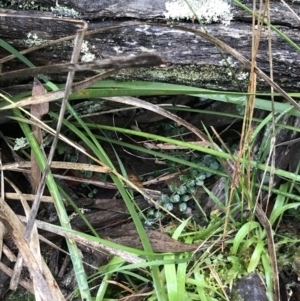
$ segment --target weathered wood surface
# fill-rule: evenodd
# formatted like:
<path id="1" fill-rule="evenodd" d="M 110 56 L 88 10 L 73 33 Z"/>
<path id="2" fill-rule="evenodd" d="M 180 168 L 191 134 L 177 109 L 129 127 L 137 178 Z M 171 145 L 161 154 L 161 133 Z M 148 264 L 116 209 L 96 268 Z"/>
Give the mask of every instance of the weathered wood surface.
<path id="1" fill-rule="evenodd" d="M 137 54 L 149 52 L 158 54 L 174 65 L 164 68 L 159 68 L 121 71 L 118 76 L 133 79 L 157 80 L 166 82 L 179 83 L 215 89 L 245 90 L 247 86 L 247 80 L 241 80 L 247 71 L 237 62 L 233 68 L 236 80 L 228 68 L 222 65 L 222 58 L 215 46 L 192 33 L 176 30 L 171 27 L 161 27 L 150 23 L 155 21 L 166 23 L 164 16 L 166 1 L 160 0 L 148 1 L 144 0 L 120 1 L 122 0 L 88 1 L 67 0 L 69 1 L 59 1 L 59 5 L 66 5 L 73 8 L 80 13 L 83 19 L 88 20 L 89 30 L 94 30 L 108 28 L 107 31 L 85 36 L 88 43 L 88 52 L 95 55 L 95 58 L 106 58 L 110 56 Z M 19 49 L 29 48 L 27 34 L 34 31 L 40 37 L 48 41 L 75 34 L 76 30 L 76 24 L 64 22 L 57 17 L 51 20 L 41 20 L 40 16 L 53 16 L 53 12 L 21 11 L 14 12 L 7 9 L 2 9 L 0 21 L 0 36 L 13 46 Z M 274 80 L 287 90 L 298 90 L 300 85 L 300 53 L 290 46 L 277 34 L 272 32 Z M 232 11 L 234 17 L 230 25 L 226 26 L 219 23 L 206 25 L 207 32 L 228 44 L 249 59 L 251 50 L 251 15 L 236 7 Z M 300 24 L 286 8 L 279 2 L 272 2 L 271 17 L 274 25 L 293 40 L 296 44 L 300 44 L 299 28 Z M 26 56 L 38 66 L 69 61 L 72 49 L 72 45 L 65 42 L 57 47 L 49 47 L 29 54 Z M 267 28 L 264 28 L 257 60 L 259 68 L 268 74 L 269 66 Z M 117 29 L 109 29 L 109 27 L 128 24 L 128 17 L 131 20 L 144 21 L 145 25 L 129 26 Z M 22 66 L 14 59 L 14 63 L 8 62 L 3 65 L 3 72 Z M 202 29 L 200 25 L 188 20 L 184 22 L 173 22 L 192 28 Z M 45 7 L 55 7 L 55 1 L 44 1 L 36 2 Z M 300 5 L 291 1 L 287 1 L 298 14 L 300 10 Z M 64 80 L 65 76 L 58 76 L 50 76 L 54 80 Z M 259 88 L 264 90 L 267 86 L 263 82 L 259 82 Z M 252 8 L 252 1 L 243 0 L 248 7 Z M 8 53 L 0 49 L 1 59 Z M 77 73 L 78 80 L 87 74 Z M 14 13 L 13 17 L 4 16 L 5 13 Z M 33 17 L 21 18 L 22 13 Z"/>

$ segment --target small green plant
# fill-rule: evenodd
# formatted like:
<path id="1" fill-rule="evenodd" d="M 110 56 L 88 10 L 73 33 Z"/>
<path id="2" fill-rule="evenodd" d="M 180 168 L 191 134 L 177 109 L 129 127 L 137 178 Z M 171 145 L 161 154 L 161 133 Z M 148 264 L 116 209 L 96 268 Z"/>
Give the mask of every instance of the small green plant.
<path id="1" fill-rule="evenodd" d="M 66 154 L 66 161 L 69 162 L 78 162 L 79 155 L 79 151 L 76 149 L 71 147 L 67 147 L 65 154 Z"/>
<path id="2" fill-rule="evenodd" d="M 186 130 L 186 128 L 182 126 L 178 126 L 174 121 L 163 121 L 159 123 L 158 122 L 156 126 L 158 130 L 162 130 L 169 133 L 168 134 L 168 135 L 173 136 L 179 135 L 183 134 Z"/>
<path id="3" fill-rule="evenodd" d="M 205 171 L 200 168 L 191 168 L 184 174 L 179 177 L 179 184 L 175 181 L 170 184 L 169 187 L 171 194 L 163 194 L 157 202 L 163 207 L 169 211 L 173 211 L 176 204 L 180 212 L 185 212 L 188 207 L 187 203 L 192 197 L 196 192 L 197 188 L 202 186 L 205 180 L 212 176 L 212 173 Z M 207 154 L 203 156 L 197 153 L 190 157 L 190 161 L 199 165 L 199 167 L 208 167 L 214 170 L 220 170 L 221 166 L 216 157 Z M 155 220 L 163 217 L 164 213 L 158 209 L 160 208 L 152 208 L 148 210 L 147 215 L 149 219 L 146 223 L 150 224 Z"/>
<path id="4" fill-rule="evenodd" d="M 92 189 L 91 189 L 89 184 L 85 183 L 83 183 L 82 186 L 83 187 L 88 189 L 89 190 L 88 197 L 91 198 L 95 196 L 95 195 L 98 191 L 96 188 Z"/>

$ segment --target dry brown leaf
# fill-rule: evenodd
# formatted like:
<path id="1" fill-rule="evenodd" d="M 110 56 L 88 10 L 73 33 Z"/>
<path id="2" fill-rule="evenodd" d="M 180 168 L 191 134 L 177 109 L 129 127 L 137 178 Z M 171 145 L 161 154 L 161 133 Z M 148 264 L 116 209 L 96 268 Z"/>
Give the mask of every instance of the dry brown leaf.
<path id="1" fill-rule="evenodd" d="M 41 172 L 37 162 L 34 155 L 33 151 L 31 151 L 31 182 L 33 194 L 37 191 L 41 178 Z M 49 104 L 50 103 L 46 102 L 45 103 L 33 104 L 31 106 L 31 114 L 37 118 L 37 119 L 41 120 L 42 116 L 48 113 L 49 109 Z M 44 87 L 37 78 L 34 78 L 34 82 L 32 92 L 32 96 L 38 96 L 46 94 L 46 91 Z M 32 130 L 35 137 L 39 145 L 42 143 L 42 132 L 39 126 L 35 125 L 32 125 Z"/>
<path id="2" fill-rule="evenodd" d="M 156 231 L 152 230 L 148 230 L 147 235 L 149 239 L 154 252 L 180 252 L 195 251 L 200 246 L 196 245 L 186 244 L 176 241 L 166 234 Z M 112 241 L 119 244 L 139 249 L 143 249 L 143 247 L 138 234 L 136 230 L 132 230 L 127 233 L 128 235 L 110 239 Z"/>
<path id="3" fill-rule="evenodd" d="M 189 149 L 188 147 L 184 146 L 176 145 L 168 143 L 150 143 L 146 142 L 142 144 L 148 149 L 158 149 L 165 150 L 182 149 Z M 194 142 L 189 142 L 189 143 L 200 146 L 204 146 L 203 147 L 207 146 L 207 142 L 201 141 L 196 141 Z"/>
<path id="4" fill-rule="evenodd" d="M 59 228 L 54 225 L 44 222 L 40 221 L 36 221 L 38 229 L 42 229 L 73 240 L 87 247 L 100 252 L 105 252 L 109 254 L 117 256 L 123 259 L 128 262 L 133 263 L 138 263 L 145 262 L 145 260 L 144 259 L 137 256 L 126 251 L 119 250 L 99 243 L 84 237 L 77 235 L 75 231 L 71 232 L 67 231 L 62 228 Z M 19 216 L 20 219 L 25 222 L 25 221 L 24 217 Z"/>
<path id="5" fill-rule="evenodd" d="M 80 163 L 69 162 L 57 161 L 52 161 L 51 163 L 51 167 L 57 169 L 67 169 L 71 170 L 88 171 L 96 172 L 101 173 L 107 173 L 111 172 L 111 168 L 104 166 Z M 0 170 L 9 170 L 20 171 L 21 168 L 22 171 L 26 171 L 25 168 L 30 168 L 31 166 L 31 162 L 27 161 L 22 161 L 18 162 L 12 163 L 2 165 L 2 167 L 0 167 Z"/>
<path id="6" fill-rule="evenodd" d="M 9 232 L 22 255 L 22 257 L 29 271 L 34 283 L 36 284 L 37 293 L 41 296 L 43 301 L 64 300 L 64 298 L 51 274 L 44 272 L 49 269 L 44 263 L 43 266 L 44 273 L 42 273 L 33 253 L 34 253 L 29 247 L 29 246 L 23 237 L 24 230 L 24 226 L 19 219 L 12 210 L 1 197 L 0 199 L 0 219 L 5 225 Z"/>
<path id="7" fill-rule="evenodd" d="M 57 300 L 61 300 L 61 293 L 49 269 L 45 263 L 41 255 L 40 250 L 39 237 L 36 224 L 35 222 L 33 229 L 29 246 L 35 259 L 38 264 L 41 271 L 45 277 L 48 282 L 52 283 L 55 287 L 52 292 L 57 296 Z M 20 252 L 16 261 L 13 273 L 11 273 L 11 278 L 10 289 L 16 289 L 17 285 L 21 283 L 20 278 L 20 274 L 23 264 L 23 260 Z M 26 214 L 26 221 L 29 217 L 30 213 L 30 208 L 24 196 L 18 188 L 10 181 L 6 179 L 14 189 L 19 196 L 19 200 L 20 199 Z M 33 282 L 36 300 L 39 295 L 37 292 L 39 291 L 38 285 L 40 285 L 34 281 Z"/>
<path id="8" fill-rule="evenodd" d="M 42 259 L 40 249 L 39 238 L 37 228 L 35 224 L 34 226 L 29 244 L 30 248 L 32 251 L 37 262 L 38 263 L 41 270 L 42 272 Z M 19 253 L 15 264 L 13 273 L 11 277 L 10 285 L 10 289 L 14 290 L 16 289 L 18 285 L 20 280 L 20 276 L 23 264 L 23 261 L 20 253 Z M 27 218 L 29 217 L 30 212 L 30 208 L 28 204 L 21 191 L 14 184 L 14 183 L 7 179 L 6 180 L 12 187 L 16 192 L 18 195 L 21 202 Z"/>

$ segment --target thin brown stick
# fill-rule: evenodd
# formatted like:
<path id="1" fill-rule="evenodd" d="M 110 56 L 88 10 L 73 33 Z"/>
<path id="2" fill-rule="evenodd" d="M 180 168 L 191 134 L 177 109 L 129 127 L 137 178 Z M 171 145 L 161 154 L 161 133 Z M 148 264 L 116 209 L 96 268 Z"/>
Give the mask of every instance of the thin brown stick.
<path id="1" fill-rule="evenodd" d="M 256 216 L 266 231 L 266 232 L 268 251 L 270 258 L 271 265 L 273 274 L 273 292 L 274 300 L 279 301 L 280 299 L 279 281 L 278 276 L 278 270 L 276 256 L 276 251 L 274 247 L 275 245 L 273 237 L 273 232 L 272 227 L 265 213 L 259 204 L 257 204 L 255 210 L 255 212 Z"/>
<path id="2" fill-rule="evenodd" d="M 155 66 L 161 65 L 165 63 L 161 57 L 157 55 L 151 54 L 142 54 L 144 55 L 134 56 L 112 57 L 111 58 L 102 60 L 96 60 L 91 62 L 69 63 L 59 64 L 39 67 L 22 69 L 4 73 L 0 73 L 0 81 L 10 79 L 28 76 L 35 76 L 39 74 L 45 73 L 46 74 L 62 72 L 79 71 L 84 71 L 96 69 L 114 69 L 133 68 Z"/>

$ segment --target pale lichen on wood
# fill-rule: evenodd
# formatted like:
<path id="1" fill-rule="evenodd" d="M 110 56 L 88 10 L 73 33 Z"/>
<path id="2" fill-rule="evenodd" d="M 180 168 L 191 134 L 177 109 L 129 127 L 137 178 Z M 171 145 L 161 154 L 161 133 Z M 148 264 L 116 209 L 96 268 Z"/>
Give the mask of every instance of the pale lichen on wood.
<path id="1" fill-rule="evenodd" d="M 198 18 L 205 23 L 220 22 L 227 25 L 229 24 L 232 17 L 230 1 L 224 0 L 170 0 L 165 3 L 166 11 L 164 14 L 167 19 L 191 19 Z"/>

